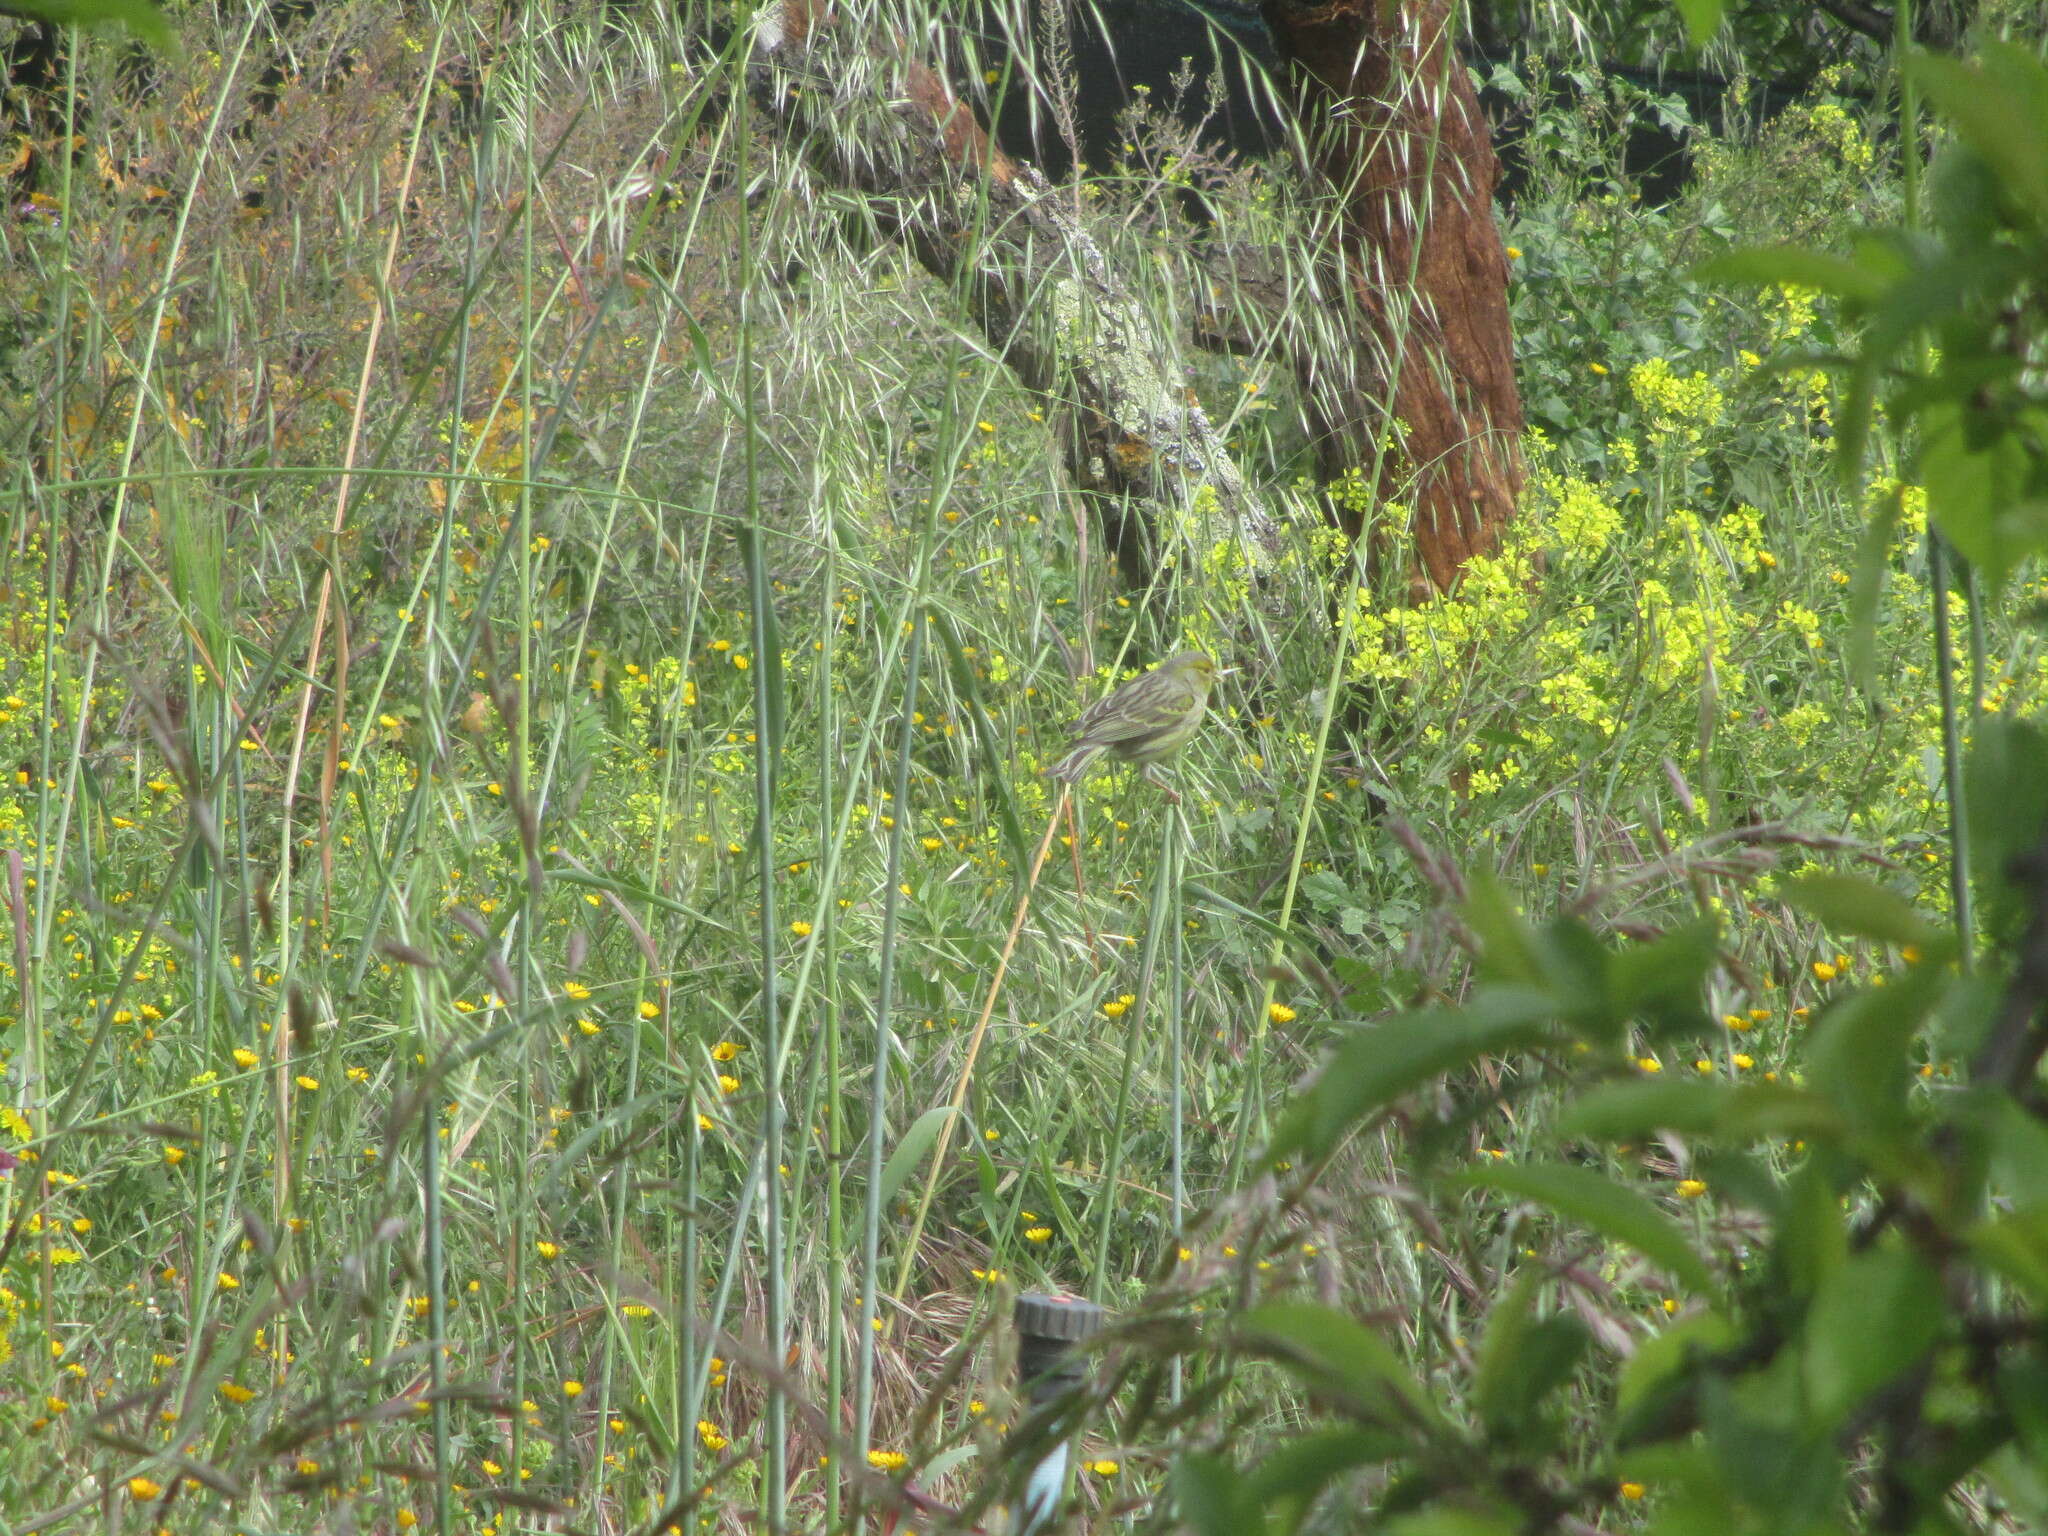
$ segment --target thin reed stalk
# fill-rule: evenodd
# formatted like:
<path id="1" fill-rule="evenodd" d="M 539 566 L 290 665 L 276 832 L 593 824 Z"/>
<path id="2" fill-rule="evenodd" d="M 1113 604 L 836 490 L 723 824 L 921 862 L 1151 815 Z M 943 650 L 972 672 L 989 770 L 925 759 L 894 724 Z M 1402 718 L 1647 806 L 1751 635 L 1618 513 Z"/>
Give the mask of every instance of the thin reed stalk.
<path id="1" fill-rule="evenodd" d="M 911 765 L 915 746 L 915 722 L 926 629 L 922 612 L 913 616 L 904 671 L 900 734 L 894 771 L 895 825 L 890 829 L 885 866 L 885 898 L 878 948 L 878 976 L 875 1003 L 861 1253 L 861 1287 L 854 1413 L 854 1465 L 862 1465 L 872 1444 L 883 1165 L 889 1106 L 888 1085 L 892 1059 L 896 953 L 900 929 L 900 893 Z M 853 1522 L 861 1520 L 861 1490 L 857 1484 L 851 1488 Z"/>
<path id="2" fill-rule="evenodd" d="M 1123 1163 L 1132 1083 L 1143 1048 L 1142 1031 L 1155 989 L 1162 943 L 1177 911 L 1181 846 L 1184 833 L 1177 805 L 1162 820 L 1162 846 L 1160 862 L 1153 875 L 1148 921 L 1134 1002 L 1128 1008 L 1116 1096 L 1099 1189 L 1100 1214 L 1088 1283 L 1088 1299 L 1101 1304 L 1106 1296 L 1111 1235 L 1119 1212 L 1119 1182 Z M 1170 1006 L 1177 1020 L 1177 998 Z"/>

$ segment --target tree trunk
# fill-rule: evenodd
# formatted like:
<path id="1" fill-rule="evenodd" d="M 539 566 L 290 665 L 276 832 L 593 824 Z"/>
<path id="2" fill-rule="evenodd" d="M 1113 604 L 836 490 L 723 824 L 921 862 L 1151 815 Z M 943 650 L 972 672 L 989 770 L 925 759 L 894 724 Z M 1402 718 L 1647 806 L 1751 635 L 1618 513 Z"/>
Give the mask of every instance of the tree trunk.
<path id="1" fill-rule="evenodd" d="M 1378 490 L 1413 507 L 1416 582 L 1446 589 L 1468 558 L 1495 550 L 1526 478 L 1519 441 L 1523 426 L 1507 303 L 1508 263 L 1491 204 L 1499 169 L 1470 79 L 1456 51 L 1450 0 L 1263 0 L 1263 11 L 1297 93 L 1298 109 L 1317 169 L 1340 199 L 1334 234 L 1359 326 L 1351 359 L 1303 369 L 1320 462 L 1327 479 L 1373 461 L 1381 433 L 1394 434 Z"/>

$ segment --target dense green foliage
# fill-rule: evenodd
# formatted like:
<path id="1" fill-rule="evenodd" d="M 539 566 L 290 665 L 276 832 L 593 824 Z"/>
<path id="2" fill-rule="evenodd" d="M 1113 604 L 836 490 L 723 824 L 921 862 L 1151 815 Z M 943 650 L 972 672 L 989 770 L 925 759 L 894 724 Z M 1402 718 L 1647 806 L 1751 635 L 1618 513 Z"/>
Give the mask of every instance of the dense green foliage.
<path id="1" fill-rule="evenodd" d="M 1326 1486 L 1373 1466 L 1387 1478 L 1376 1505 L 1389 1530 L 1473 1533 L 1546 1529 L 1642 1500 L 1656 1532 L 2032 1529 L 2048 1519 L 2048 1331 L 2048 1112 L 2040 1077 L 2048 1045 L 2048 734 L 2032 721 L 1979 724 L 1968 773 L 1968 842 L 1986 943 L 1931 922 L 1897 883 L 1814 873 L 1783 890 L 1793 908 L 1886 958 L 1819 1012 L 1783 1078 L 1663 1075 L 1656 1051 L 1712 1032 L 1704 1004 L 1737 977 L 1704 886 L 1701 920 L 1646 944 L 1614 946 L 1569 912 L 1534 927 L 1487 878 L 1463 905 L 1477 983 L 1460 1004 L 1398 1015 L 1360 1027 L 1278 1125 L 1268 1156 L 1326 1166 L 1351 1138 L 1393 1125 L 1396 1105 L 1448 1072 L 1465 1084 L 1405 1126 L 1403 1180 L 1439 1210 L 1459 1206 L 1521 1251 L 1490 1274 L 1482 1338 L 1439 1338 L 1428 1383 L 1368 1328 L 1324 1304 L 1250 1299 L 1193 1347 L 1272 1357 L 1322 1403 L 1328 1423 L 1244 1473 L 1210 1452 L 1185 1457 L 1174 1478 L 1183 1514 L 1204 1536 L 1302 1529 Z M 2039 369 L 2048 347 L 2038 279 L 2048 268 L 2048 70 L 2036 54 L 1995 43 L 1969 65 L 1923 54 L 1906 65 L 1956 131 L 1934 164 L 1931 221 L 1892 229 L 1868 234 L 1847 258 L 1799 249 L 1745 252 L 1717 263 L 1729 278 L 1815 284 L 1837 295 L 1851 321 L 1840 466 L 1854 480 L 1880 399 L 1892 423 L 1911 432 L 1936 525 L 1995 591 L 2048 551 L 2048 404 Z M 1672 1322 L 1608 1370 L 1595 1363 L 1618 1276 L 1658 1278 Z M 1563 1088 L 1563 1102 L 1529 1158 L 1460 1167 L 1468 1127 Z M 1597 1278 L 1529 1242 L 1528 1212 L 1592 1236 L 1610 1257 Z M 1863 584 L 1874 590 L 1895 559 L 1896 496 L 1883 503 L 1867 540 Z M 1642 1194 L 1637 1169 L 1669 1159 L 1683 1224 Z M 1724 1050 L 1746 1046 L 1759 1014 L 1722 1015 Z"/>

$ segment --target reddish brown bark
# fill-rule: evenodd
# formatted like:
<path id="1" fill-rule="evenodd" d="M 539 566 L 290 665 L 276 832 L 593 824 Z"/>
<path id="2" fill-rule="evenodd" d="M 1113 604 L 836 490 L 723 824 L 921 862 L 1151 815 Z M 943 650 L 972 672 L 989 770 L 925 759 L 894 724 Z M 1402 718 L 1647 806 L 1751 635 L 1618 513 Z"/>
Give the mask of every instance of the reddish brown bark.
<path id="1" fill-rule="evenodd" d="M 1469 77 L 1456 51 L 1450 0 L 1262 0 L 1266 19 L 1299 93 L 1303 123 L 1318 169 L 1339 197 L 1336 229 L 1350 295 L 1362 322 L 1353 357 L 1335 369 L 1310 365 L 1302 382 L 1317 418 L 1320 462 L 1329 479 L 1371 461 L 1378 436 L 1396 419 L 1396 453 L 1381 478 L 1382 495 L 1400 495 L 1413 506 L 1417 574 L 1439 590 L 1448 586 L 1469 558 L 1495 550 L 1526 478 L 1519 442 L 1524 420 L 1515 377 L 1507 297 L 1508 263 L 1491 204 L 1500 169 Z"/>

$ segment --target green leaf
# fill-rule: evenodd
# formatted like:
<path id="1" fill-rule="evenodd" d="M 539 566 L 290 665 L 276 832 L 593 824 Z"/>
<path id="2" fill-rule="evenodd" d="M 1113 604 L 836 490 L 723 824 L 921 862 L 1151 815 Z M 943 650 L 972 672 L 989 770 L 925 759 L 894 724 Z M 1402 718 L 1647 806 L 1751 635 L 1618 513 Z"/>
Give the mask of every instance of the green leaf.
<path id="1" fill-rule="evenodd" d="M 2048 223 L 2048 69 L 2024 50 L 2009 43 L 1987 43 L 1978 59 L 1970 62 L 1916 49 L 1905 61 L 1904 68 L 1964 141 L 1995 169 L 2004 191 L 2038 223 Z"/>
<path id="2" fill-rule="evenodd" d="M 1200 1453 L 1189 1453 L 1180 1458 L 1171 1477 L 1175 1503 L 1182 1518 L 1201 1536 L 1253 1536 L 1264 1527 L 1243 1497 L 1243 1483 L 1236 1469 L 1221 1457 Z"/>
<path id="3" fill-rule="evenodd" d="M 1723 0 L 1674 0 L 1675 5 L 1685 23 L 1690 45 L 1696 49 L 1704 47 L 1719 27 L 1723 13 Z"/>
<path id="4" fill-rule="evenodd" d="M 1877 695 L 1876 632 L 1879 608 L 1890 566 L 1890 546 L 1903 513 L 1905 488 L 1902 481 L 1875 509 L 1858 541 L 1856 561 L 1849 590 L 1848 614 L 1850 622 L 1845 654 L 1851 678 L 1866 695 Z"/>
<path id="5" fill-rule="evenodd" d="M 2048 1206 L 2048 1126 L 2008 1094 L 1986 1095 L 1982 1110 L 1982 1124 L 1988 1153 L 1993 1195 L 2022 1209 Z"/>
<path id="6" fill-rule="evenodd" d="M 1845 875 L 1821 873 L 1800 878 L 1783 888 L 1784 899 L 1796 909 L 1815 919 L 1832 933 L 1845 934 L 1900 946 L 1917 946 L 1929 943 L 1930 927 L 1904 896 L 1872 881 Z"/>
<path id="7" fill-rule="evenodd" d="M 1996 940 L 2013 943 L 2032 919 L 2032 894 L 2009 879 L 2013 860 L 2038 842 L 2048 827 L 2048 731 L 2032 721 L 1993 717 L 1975 723 L 1966 776 L 1970 856 L 1978 888 L 1980 919 L 1985 932 Z"/>
<path id="8" fill-rule="evenodd" d="M 1803 1297 L 1814 1295 L 1848 1258 L 1848 1239 L 1840 1201 L 1821 1159 L 1815 1158 L 1793 1172 L 1784 1185 L 1783 1213 L 1775 1227 L 1774 1263 L 1791 1295 Z"/>
<path id="9" fill-rule="evenodd" d="M 749 580 L 750 602 L 756 605 L 759 634 L 753 663 L 757 688 L 764 707 L 757 725 L 760 735 L 758 748 L 771 759 L 771 774 L 775 773 L 785 736 L 787 677 L 781 658 L 783 651 L 779 619 L 773 599 L 773 578 L 768 566 L 764 529 L 758 524 L 747 524 L 738 531 L 741 552 Z"/>
<path id="10" fill-rule="evenodd" d="M 1802 1089 L 1780 1084 L 1748 1083 L 1737 1085 L 1717 1081 L 1659 1077 L 1609 1083 L 1586 1092 L 1569 1106 L 1560 1119 L 1561 1134 L 1605 1141 L 1633 1140 L 1661 1131 L 1747 1142 L 1763 1137 L 1824 1136 L 1840 1134 L 1841 1118 L 1826 1101 Z"/>
<path id="11" fill-rule="evenodd" d="M 1531 986 L 1543 985 L 1548 979 L 1531 926 L 1517 910 L 1510 891 L 1493 875 L 1482 870 L 1469 877 L 1467 899 L 1463 908 L 1463 916 L 1479 942 L 1481 971 L 1492 980 Z"/>
<path id="12" fill-rule="evenodd" d="M 1845 258 L 1799 246 L 1737 249 L 1700 264 L 1695 273 L 1703 281 L 1734 286 L 1768 286 L 1791 285 L 1815 289 L 1854 301 L 1873 304 L 1885 295 L 1898 275 L 1893 264 L 1879 259 L 1877 248 L 1859 249 L 1858 258 Z"/>
<path id="13" fill-rule="evenodd" d="M 1383 1423 L 1435 1425 L 1436 1417 L 1432 1405 L 1391 1348 L 1367 1328 L 1337 1309 L 1309 1302 L 1278 1302 L 1250 1310 L 1237 1321 L 1238 1342 L 1278 1360 L 1308 1388 L 1341 1398 L 1354 1415 Z"/>
<path id="14" fill-rule="evenodd" d="M 1469 1186 L 1497 1189 L 1542 1204 L 1614 1241 L 1633 1247 L 1665 1271 L 1696 1290 L 1712 1292 L 1717 1285 L 1705 1261 L 1694 1251 L 1677 1225 L 1643 1196 L 1594 1170 L 1564 1165 L 1498 1164 L 1461 1176 Z"/>
<path id="15" fill-rule="evenodd" d="M 1513 1442 L 1534 1430 L 1543 1399 L 1569 1378 L 1591 1340 L 1585 1325 L 1568 1312 L 1537 1320 L 1534 1307 L 1547 1277 L 1533 1270 L 1525 1273 L 1490 1314 L 1474 1381 L 1474 1401 L 1492 1439 Z"/>
<path id="16" fill-rule="evenodd" d="M 1499 1512 L 1462 1508 L 1446 1503 L 1425 1510 L 1401 1516 L 1379 1527 L 1388 1536 L 1509 1536 L 1523 1528 L 1523 1523 Z"/>
<path id="17" fill-rule="evenodd" d="M 1661 1077 L 1611 1083 L 1586 1092 L 1569 1105 L 1558 1123 L 1561 1136 L 1613 1141 L 1629 1140 L 1662 1130 L 1697 1135 L 1709 1133 L 1717 1127 L 1736 1089 L 1730 1084 L 1709 1080 L 1665 1079 Z"/>
<path id="18" fill-rule="evenodd" d="M 1735 1335 L 1731 1323 L 1717 1312 L 1704 1312 L 1683 1318 L 1642 1340 L 1622 1371 L 1616 1390 L 1616 1409 L 1624 1441 L 1654 1436 L 1656 1419 L 1682 1395 L 1691 1366 L 1697 1359 L 1726 1348 Z"/>
<path id="19" fill-rule="evenodd" d="M 1966 1235 L 1969 1246 L 1983 1264 L 2010 1279 L 2031 1296 L 2037 1306 L 2048 1301 L 2048 1208 L 2037 1205 L 2023 1212 L 1980 1223 Z"/>
<path id="20" fill-rule="evenodd" d="M 1842 1530 L 1829 1516 L 1839 1508 L 1844 1469 L 1836 1441 L 1807 1409 L 1795 1350 L 1782 1350 L 1768 1363 L 1738 1378 L 1708 1373 L 1699 1386 L 1701 1436 L 1719 1481 L 1746 1509 L 1768 1513 L 1766 1520 L 1724 1521 L 1709 1527 L 1715 1534 L 1756 1525 L 1780 1536 L 1817 1536 Z"/>
<path id="21" fill-rule="evenodd" d="M 1914 1073 L 1908 1054 L 1911 1041 L 1928 1014 L 1944 978 L 1931 966 L 1909 967 L 1893 984 L 1860 991 L 1832 1007 L 1811 1034 L 1807 1052 L 1808 1084 L 1838 1110 L 1849 1132 L 1871 1140 L 1864 1146 L 1865 1155 L 1880 1156 L 1895 1169 L 1903 1168 L 1913 1148 L 1905 1132 L 1909 1119 L 1907 1092 Z"/>
<path id="22" fill-rule="evenodd" d="M 1920 478 L 1927 488 L 1929 516 L 1957 550 L 1978 569 L 1994 594 L 2019 564 L 2048 545 L 2048 521 L 2041 518 L 2031 482 L 2032 458 L 2025 436 L 2017 432 L 1999 431 L 1977 442 L 1974 412 L 1963 402 L 1932 403 L 1918 414 L 1921 429 Z"/>
<path id="23" fill-rule="evenodd" d="M 1847 1421 L 1876 1393 L 1919 1362 L 1942 1334 L 1946 1315 L 1940 1278 L 1925 1262 L 1903 1248 L 1883 1247 L 1853 1255 L 1826 1279 L 1809 1308 L 1804 1330 L 1802 1364 L 1809 1408 L 1816 1434 L 1826 1434 Z"/>
<path id="24" fill-rule="evenodd" d="M 62 26 L 75 26 L 89 30 L 110 24 L 121 26 L 149 45 L 163 52 L 177 54 L 180 49 L 159 8 L 145 0 L 12 0 L 9 9 Z"/>
<path id="25" fill-rule="evenodd" d="M 1316 1500 L 1334 1479 L 1359 1467 L 1378 1464 L 1398 1456 L 1410 1448 L 1406 1441 L 1379 1431 L 1349 1425 L 1301 1434 L 1276 1445 L 1241 1483 L 1246 1507 L 1261 1512 L 1265 1529 L 1287 1534 L 1299 1529 Z"/>
<path id="26" fill-rule="evenodd" d="M 1402 1094 L 1483 1054 L 1538 1044 L 1544 1037 L 1543 1023 L 1552 1015 L 1549 999 L 1540 993 L 1494 986 L 1479 993 L 1466 1009 L 1430 1009 L 1361 1028 L 1337 1050 L 1309 1089 L 1296 1100 L 1279 1122 L 1267 1153 L 1268 1162 L 1305 1151 L 1318 1157 L 1335 1145 L 1351 1127 Z"/>
<path id="27" fill-rule="evenodd" d="M 1676 927 L 1650 943 L 1626 946 L 1613 956 L 1608 970 L 1611 1005 L 1622 1019 L 1646 1015 L 1661 1026 L 1682 1023 L 1689 1026 L 1699 1022 L 1703 981 L 1719 958 L 1719 922 L 1709 917 Z"/>
<path id="28" fill-rule="evenodd" d="M 891 1153 L 881 1172 L 879 1203 L 885 1208 L 930 1149 L 945 1121 L 957 1112 L 951 1105 L 940 1105 L 926 1111 L 917 1118 L 905 1132 Z"/>

